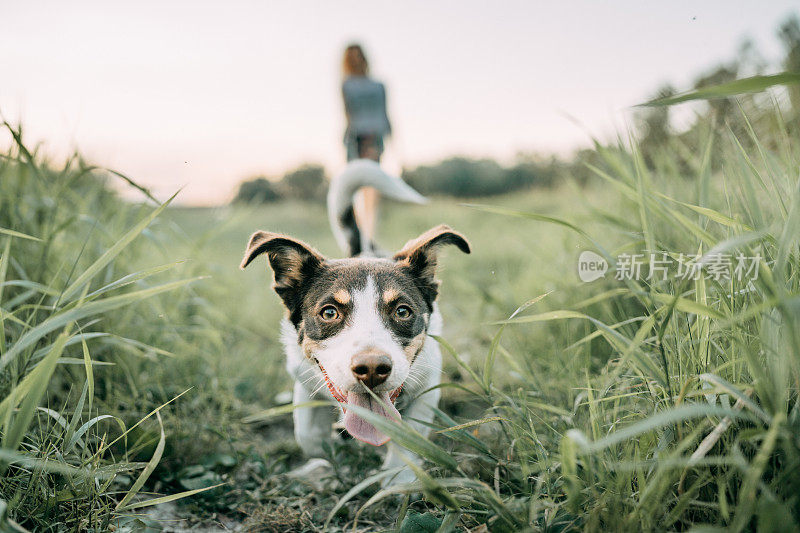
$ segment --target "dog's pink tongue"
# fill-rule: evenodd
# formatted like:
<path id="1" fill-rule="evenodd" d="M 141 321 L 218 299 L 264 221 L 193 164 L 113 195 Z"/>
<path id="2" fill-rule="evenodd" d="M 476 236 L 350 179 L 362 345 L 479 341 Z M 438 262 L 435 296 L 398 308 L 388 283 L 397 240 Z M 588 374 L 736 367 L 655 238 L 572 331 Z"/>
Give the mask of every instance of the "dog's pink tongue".
<path id="1" fill-rule="evenodd" d="M 345 428 L 353 437 L 364 442 L 377 446 L 383 445 L 390 440 L 390 437 L 381 432 L 370 423 L 359 416 L 351 409 L 346 409 L 344 419 Z M 356 406 L 367 409 L 377 414 L 391 419 L 400 420 L 401 416 L 391 401 L 389 392 L 376 393 L 389 408 L 388 412 L 377 400 L 367 393 L 360 393 L 349 391 L 347 398 L 347 404 Z"/>

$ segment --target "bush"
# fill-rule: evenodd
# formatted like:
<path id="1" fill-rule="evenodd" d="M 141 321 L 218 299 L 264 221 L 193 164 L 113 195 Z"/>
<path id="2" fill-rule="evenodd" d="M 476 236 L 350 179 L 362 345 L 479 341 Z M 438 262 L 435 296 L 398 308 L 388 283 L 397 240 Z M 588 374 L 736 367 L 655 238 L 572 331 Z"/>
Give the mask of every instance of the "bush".
<path id="1" fill-rule="evenodd" d="M 533 156 L 521 155 L 513 167 L 505 168 L 495 161 L 490 159 L 475 160 L 462 157 L 450 158 L 434 165 L 421 166 L 404 170 L 403 177 L 412 186 L 423 194 L 444 195 L 459 197 L 475 197 L 502 194 L 534 186 L 550 186 L 555 184 L 561 165 L 555 158 L 542 161 Z"/>
<path id="2" fill-rule="evenodd" d="M 327 190 L 325 171 L 321 165 L 311 164 L 306 164 L 288 172 L 278 181 L 273 181 L 261 176 L 242 182 L 232 203 L 260 204 L 269 203 L 289 198 L 304 201 L 323 201 Z"/>
<path id="3" fill-rule="evenodd" d="M 258 204 L 269 203 L 282 199 L 275 184 L 263 177 L 255 177 L 257 178 L 242 182 L 232 203 Z"/>
<path id="4" fill-rule="evenodd" d="M 302 200 L 311 200 L 318 201 L 324 199 L 327 190 L 325 172 L 324 167 L 314 164 L 306 164 L 287 173 L 283 176 L 278 185 L 284 197 Z"/>

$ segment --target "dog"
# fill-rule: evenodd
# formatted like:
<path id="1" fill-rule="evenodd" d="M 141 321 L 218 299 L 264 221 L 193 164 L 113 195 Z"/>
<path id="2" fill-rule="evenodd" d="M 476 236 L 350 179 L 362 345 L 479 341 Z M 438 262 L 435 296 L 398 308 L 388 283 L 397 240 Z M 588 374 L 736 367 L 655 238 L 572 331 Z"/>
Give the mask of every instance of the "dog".
<path id="1" fill-rule="evenodd" d="M 357 228 L 352 196 L 363 186 L 375 187 L 385 196 L 407 202 L 422 203 L 426 200 L 401 180 L 386 174 L 374 161 L 358 160 L 349 163 L 342 174 L 332 182 L 328 196 L 328 208 L 333 234 L 349 257 L 342 259 L 327 259 L 306 243 L 285 235 L 257 230 L 249 239 L 241 266 L 242 270 L 264 253 L 274 274 L 274 289 L 284 303 L 288 315 L 280 324 L 288 371 L 295 380 L 293 392 L 295 440 L 309 457 L 323 457 L 325 442 L 330 440 L 337 413 L 329 407 L 301 407 L 312 400 L 331 399 L 338 401 L 344 429 L 354 438 L 378 447 L 391 439 L 349 407 L 354 405 L 390 419 L 403 419 L 420 433 L 427 436 L 440 395 L 441 354 L 437 343 L 430 335 L 441 335 L 442 321 L 436 302 L 439 284 L 435 277 L 438 250 L 449 244 L 468 254 L 472 251 L 465 237 L 443 224 L 411 240 L 390 258 L 376 255 L 374 243 L 367 242 Z M 391 446 L 384 459 L 385 470 L 406 465 L 397 446 Z M 393 481 L 406 482 L 415 478 L 407 466 Z"/>

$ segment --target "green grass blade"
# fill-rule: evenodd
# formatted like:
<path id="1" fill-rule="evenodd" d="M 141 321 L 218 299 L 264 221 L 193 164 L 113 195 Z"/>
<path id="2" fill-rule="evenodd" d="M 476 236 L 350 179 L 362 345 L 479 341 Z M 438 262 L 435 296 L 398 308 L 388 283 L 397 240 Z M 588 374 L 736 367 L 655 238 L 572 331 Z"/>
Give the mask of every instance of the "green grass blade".
<path id="1" fill-rule="evenodd" d="M 199 494 L 222 486 L 228 483 L 221 483 L 207 487 L 201 488 L 156 498 L 150 499 L 132 504 L 126 506 L 126 507 L 119 509 L 120 512 L 124 512 L 167 503 Z"/>
<path id="2" fill-rule="evenodd" d="M 390 437 L 393 442 L 414 453 L 440 466 L 455 470 L 458 466 L 457 461 L 443 449 L 424 437 L 420 433 L 403 421 L 394 420 L 372 412 L 368 409 L 353 405 L 348 405 L 348 410 L 352 410 L 362 418 Z"/>
<path id="3" fill-rule="evenodd" d="M 60 312 L 53 315 L 25 333 L 0 359 L 0 370 L 6 367 L 9 362 L 49 333 L 66 325 L 94 315 L 102 314 L 139 301 L 152 296 L 181 287 L 202 278 L 193 278 L 167 283 L 154 287 L 90 302 Z"/>
<path id="4" fill-rule="evenodd" d="M 490 391 L 492 386 L 492 379 L 495 361 L 500 341 L 506 325 L 502 325 L 493 338 L 484 366 L 483 386 L 484 390 Z M 526 302 L 515 310 L 508 318 L 512 319 L 517 315 L 539 302 L 549 294 L 548 292 Z"/>
<path id="5" fill-rule="evenodd" d="M 655 107 L 660 106 L 669 106 L 695 100 L 705 100 L 723 98 L 745 94 L 761 92 L 776 85 L 791 85 L 800 83 L 800 73 L 790 72 L 783 72 L 778 74 L 768 75 L 760 75 L 741 79 L 726 83 L 705 87 L 692 91 L 664 98 L 655 99 L 639 105 Z"/>
<path id="6" fill-rule="evenodd" d="M 41 242 L 42 239 L 13 230 L 8 229 L 0 227 L 0 234 L 4 234 L 9 236 L 14 237 L 30 240 Z"/>
<path id="7" fill-rule="evenodd" d="M 96 275 L 133 241 L 171 202 L 178 193 L 176 192 L 173 196 L 145 217 L 118 240 L 91 265 L 85 270 L 81 274 L 72 284 L 65 289 L 61 296 L 61 300 L 68 301 L 86 285 Z"/>
<path id="8" fill-rule="evenodd" d="M 94 395 L 94 380 L 93 363 L 85 338 L 81 339 L 82 347 L 82 351 L 87 382 L 88 398 L 88 410 L 90 414 L 92 411 L 92 406 Z"/>
<path id="9" fill-rule="evenodd" d="M 10 252 L 11 240 L 9 237 L 6 241 L 2 256 L 0 256 L 0 358 L 6 349 L 5 325 L 4 324 L 5 320 L 4 317 L 5 313 L 2 312 L 2 306 L 4 302 L 3 295 L 8 266 L 10 259 Z"/>
<path id="10" fill-rule="evenodd" d="M 85 300 L 91 300 L 102 294 L 137 282 L 152 276 L 166 271 L 185 262 L 181 260 L 175 262 L 155 267 L 130 274 L 127 275 L 86 295 Z"/>
<path id="11" fill-rule="evenodd" d="M 638 436 L 644 433 L 669 425 L 687 421 L 699 417 L 723 417 L 728 416 L 732 418 L 756 421 L 755 417 L 741 411 L 709 405 L 697 404 L 684 405 L 651 415 L 644 419 L 612 433 L 594 442 L 588 442 L 583 436 L 583 441 L 579 442 L 583 452 L 591 454 L 595 453 Z"/>
<path id="12" fill-rule="evenodd" d="M 59 358 L 69 337 L 69 332 L 65 331 L 59 335 L 48 354 L 27 377 L 30 378 L 29 385 L 21 394 L 15 394 L 21 401 L 19 409 L 12 419 L 11 426 L 5 429 L 2 440 L 2 447 L 12 451 L 16 450 L 23 438 L 32 420 L 39 403 L 46 393 L 49 381 L 54 371 Z M 10 410 L 13 406 L 4 407 Z M 0 412 L 4 411 L 0 407 Z"/>
<path id="13" fill-rule="evenodd" d="M 262 411 L 246 417 L 242 420 L 245 423 L 258 423 L 268 421 L 274 418 L 288 414 L 298 409 L 311 408 L 329 406 L 334 409 L 336 405 L 333 401 L 314 400 L 297 404 L 291 404 L 279 406 Z"/>
<path id="14" fill-rule="evenodd" d="M 772 422 L 772 418 L 760 407 L 751 400 L 751 399 L 732 384 L 720 377 L 710 373 L 704 373 L 699 376 L 699 378 L 716 386 L 733 396 L 760 418 L 764 423 L 769 424 Z"/>
<path id="15" fill-rule="evenodd" d="M 612 262 L 611 256 L 600 243 L 595 240 L 587 233 L 575 225 L 569 222 L 559 218 L 497 206 L 492 206 L 476 204 L 463 204 L 467 207 L 486 212 L 508 216 L 524 218 L 553 224 L 567 228 L 581 236 L 591 243 L 606 259 Z"/>
<path id="16" fill-rule="evenodd" d="M 403 467 L 397 467 L 392 469 L 382 470 L 368 477 L 354 486 L 338 500 L 336 504 L 329 513 L 322 527 L 323 531 L 327 529 L 331 521 L 342 507 L 365 489 L 370 486 L 384 479 L 395 475 L 401 471 Z"/>
<path id="17" fill-rule="evenodd" d="M 746 473 L 739 495 L 739 502 L 732 527 L 732 531 L 742 531 L 747 527 L 756 504 L 756 494 L 758 487 L 761 483 L 761 478 L 776 444 L 783 424 L 786 418 L 784 413 L 777 413 L 756 455 Z"/>
<path id="18" fill-rule="evenodd" d="M 156 413 L 156 417 L 159 425 L 159 433 L 160 431 L 159 441 L 150 460 L 133 485 L 117 505 L 115 509 L 119 510 L 124 509 L 131 500 L 137 495 L 160 461 L 164 450 L 166 438 L 160 413 Z"/>

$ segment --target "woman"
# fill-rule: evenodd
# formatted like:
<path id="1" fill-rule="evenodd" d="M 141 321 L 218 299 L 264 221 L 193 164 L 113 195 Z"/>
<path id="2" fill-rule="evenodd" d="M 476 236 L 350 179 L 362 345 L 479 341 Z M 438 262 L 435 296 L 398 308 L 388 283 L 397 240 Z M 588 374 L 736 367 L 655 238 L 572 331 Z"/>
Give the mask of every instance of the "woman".
<path id="1" fill-rule="evenodd" d="M 343 60 L 343 79 L 342 92 L 347 122 L 347 127 L 344 138 L 348 161 L 360 158 L 370 159 L 379 162 L 384 149 L 384 136 L 391 134 L 391 127 L 386 110 L 385 85 L 368 77 L 369 69 L 368 62 L 360 45 L 352 44 L 346 48 Z M 379 193 L 373 188 L 364 188 L 357 200 L 355 212 L 359 228 L 364 232 L 368 243 L 374 239 Z"/>

